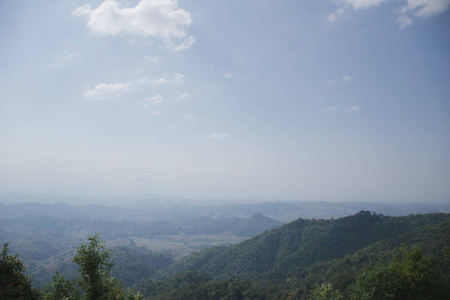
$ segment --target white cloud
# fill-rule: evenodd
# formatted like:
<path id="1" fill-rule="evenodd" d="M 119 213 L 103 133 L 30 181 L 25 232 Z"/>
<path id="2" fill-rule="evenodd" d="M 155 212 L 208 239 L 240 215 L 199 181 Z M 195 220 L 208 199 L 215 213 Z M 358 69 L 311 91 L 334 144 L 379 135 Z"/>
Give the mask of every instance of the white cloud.
<path id="1" fill-rule="evenodd" d="M 77 8 L 72 12 L 76 16 L 87 18 L 87 26 L 92 33 L 104 36 L 140 36 L 145 38 L 152 37 L 160 38 L 166 43 L 172 45 L 176 44 L 175 40 L 181 40 L 185 39 L 184 42 L 173 49 L 175 52 L 187 49 L 195 42 L 195 38 L 191 36 L 187 37 L 187 31 L 193 22 L 190 13 L 180 8 L 176 0 L 141 0 L 135 7 L 123 7 L 117 2 L 113 0 L 106 0 L 97 7 L 93 9 L 87 4 Z"/>
<path id="2" fill-rule="evenodd" d="M 87 89 L 84 93 L 85 97 L 91 100 L 103 100 L 109 98 L 120 96 L 126 93 L 130 92 L 130 89 L 133 84 L 131 81 L 127 83 L 119 83 L 111 84 L 101 83 L 97 85 L 91 89 Z"/>
<path id="3" fill-rule="evenodd" d="M 326 111 L 334 111 L 338 110 L 338 108 L 334 106 L 331 106 L 327 107 L 323 110 Z"/>
<path id="4" fill-rule="evenodd" d="M 335 3 L 344 3 L 344 5 L 348 5 L 354 8 L 355 10 L 360 9 L 376 6 L 382 3 L 391 0 L 338 0 L 340 1 L 335 1 Z"/>
<path id="5" fill-rule="evenodd" d="M 163 97 L 159 94 L 157 94 L 151 97 L 147 97 L 149 98 L 145 99 L 153 104 L 159 104 L 163 102 L 164 102 L 164 101 Z"/>
<path id="6" fill-rule="evenodd" d="M 450 0 L 398 0 L 401 4 L 398 10 L 399 16 L 396 21 L 403 27 L 411 25 L 414 17 L 425 18 L 444 12 L 450 5 Z M 339 7 L 327 17 L 329 22 L 334 22 L 347 15 L 348 11 L 355 10 L 364 9 L 377 6 L 385 2 L 392 1 L 394 0 L 334 0 L 335 5 Z"/>
<path id="7" fill-rule="evenodd" d="M 180 73 L 176 73 L 176 75 L 175 73 L 173 77 L 175 81 L 175 82 L 179 83 L 183 83 L 184 81 L 184 79 L 185 75 Z"/>
<path id="8" fill-rule="evenodd" d="M 84 93 L 85 97 L 91 100 L 103 100 L 109 98 L 117 97 L 127 93 L 131 92 L 132 88 L 138 85 L 149 83 L 154 84 L 162 84 L 170 81 L 164 76 L 157 79 L 150 79 L 146 77 L 140 79 L 135 81 L 130 81 L 126 83 L 102 83 L 98 84 L 93 88 L 87 88 Z"/>
<path id="9" fill-rule="evenodd" d="M 448 8 L 450 4 L 450 0 L 407 0 L 407 4 L 406 6 L 407 10 L 415 14 L 419 17 L 429 17 L 435 15 L 444 11 Z"/>
<path id="10" fill-rule="evenodd" d="M 344 7 L 337 9 L 337 10 L 330 14 L 327 18 L 329 22 L 336 22 L 337 20 L 346 16 L 347 10 L 346 11 L 345 7 Z"/>
<path id="11" fill-rule="evenodd" d="M 158 110 L 154 110 L 156 111 L 152 111 L 151 114 L 156 115 L 162 114 L 162 112 Z"/>
<path id="12" fill-rule="evenodd" d="M 147 109 L 149 108 L 149 105 L 145 103 L 141 105 L 142 108 Z"/>
<path id="13" fill-rule="evenodd" d="M 156 63 L 160 61 L 159 60 L 157 57 L 147 55 L 143 58 L 147 61 L 152 63 Z"/>
<path id="14" fill-rule="evenodd" d="M 185 98 L 189 95 L 186 93 L 184 93 L 179 95 L 175 98 L 178 100 L 186 99 Z"/>
<path id="15" fill-rule="evenodd" d="M 349 108 L 349 111 L 354 112 L 358 111 L 359 109 L 359 107 L 357 106 L 351 106 L 353 107 Z"/>
<path id="16" fill-rule="evenodd" d="M 397 19 L 397 23 L 399 23 L 401 27 L 405 27 L 411 25 L 413 22 L 413 17 L 423 18 L 427 18 L 443 12 L 449 8 L 450 4 L 450 0 L 407 0 L 405 5 L 404 5 L 398 10 L 399 16 Z"/>
<path id="17" fill-rule="evenodd" d="M 396 22 L 402 27 L 406 27 L 412 24 L 413 23 L 413 19 L 409 17 L 405 14 L 401 14 L 397 19 Z"/>
<path id="18" fill-rule="evenodd" d="M 211 135 L 208 137 L 214 139 L 223 138 L 227 138 L 231 137 L 231 135 L 226 133 L 220 133 L 222 134 L 215 133 Z"/>
<path id="19" fill-rule="evenodd" d="M 184 40 L 181 44 L 178 44 L 174 42 L 171 40 L 166 40 L 166 47 L 176 53 L 180 51 L 188 49 L 195 43 L 196 39 L 194 36 L 190 36 Z"/>
<path id="20" fill-rule="evenodd" d="M 162 76 L 164 77 L 161 77 L 155 80 L 151 80 L 151 83 L 156 84 L 163 84 L 169 82 L 169 81 L 166 77 Z"/>
<path id="21" fill-rule="evenodd" d="M 144 84 L 147 83 L 159 85 L 159 84 L 163 84 L 167 83 L 171 81 L 168 77 L 164 76 L 162 76 L 156 79 L 151 79 L 147 77 L 145 77 L 139 80 L 138 83 Z M 173 80 L 177 83 L 182 83 L 184 80 L 184 75 L 180 73 L 177 73 L 173 75 Z"/>

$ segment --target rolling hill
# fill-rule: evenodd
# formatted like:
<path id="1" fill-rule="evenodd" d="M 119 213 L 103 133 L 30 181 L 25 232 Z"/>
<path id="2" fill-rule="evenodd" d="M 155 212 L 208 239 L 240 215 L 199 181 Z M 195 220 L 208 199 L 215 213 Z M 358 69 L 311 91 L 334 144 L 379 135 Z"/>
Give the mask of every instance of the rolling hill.
<path id="1" fill-rule="evenodd" d="M 311 220 L 299 219 L 281 227 L 262 234 L 238 244 L 226 247 L 214 247 L 192 255 L 172 266 L 170 270 L 170 274 L 191 270 L 200 270 L 205 271 L 217 278 L 224 278 L 228 276 L 246 277 L 265 284 L 278 284 L 288 288 L 298 284 L 307 279 L 315 276 L 331 278 L 335 277 L 336 285 L 342 285 L 347 273 L 349 278 L 354 275 L 355 269 L 359 269 L 365 264 L 373 264 L 384 260 L 392 250 L 404 243 L 411 245 L 419 245 L 429 254 L 442 256 L 442 250 L 450 245 L 450 214 L 440 214 L 413 215 L 402 217 L 388 217 L 371 213 L 367 211 L 363 211 L 352 216 L 328 220 Z"/>

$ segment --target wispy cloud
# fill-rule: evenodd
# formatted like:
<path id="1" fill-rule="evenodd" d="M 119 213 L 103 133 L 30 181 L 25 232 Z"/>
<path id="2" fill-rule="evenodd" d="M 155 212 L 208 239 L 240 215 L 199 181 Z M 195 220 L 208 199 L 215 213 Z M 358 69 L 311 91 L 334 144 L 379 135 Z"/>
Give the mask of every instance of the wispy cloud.
<path id="1" fill-rule="evenodd" d="M 159 94 L 157 94 L 151 97 L 147 97 L 149 98 L 145 99 L 153 104 L 159 104 L 163 102 L 164 102 L 164 101 L 163 97 Z"/>
<path id="2" fill-rule="evenodd" d="M 175 73 L 173 77 L 175 82 L 178 83 L 183 83 L 184 81 L 184 79 L 185 75 L 180 73 Z"/>
<path id="3" fill-rule="evenodd" d="M 104 100 L 109 98 L 118 97 L 131 92 L 134 87 L 144 84 L 149 83 L 159 85 L 170 81 L 165 77 L 163 76 L 156 79 L 152 79 L 145 77 L 138 80 L 134 80 L 123 83 L 101 83 L 92 88 L 86 88 L 84 92 L 85 97 L 91 100 Z"/>
<path id="4" fill-rule="evenodd" d="M 196 39 L 194 36 L 190 36 L 184 40 L 181 44 L 176 43 L 172 40 L 166 40 L 166 48 L 174 52 L 175 53 L 188 49 L 195 43 Z"/>
<path id="5" fill-rule="evenodd" d="M 384 2 L 391 1 L 389 0 L 340 0 L 338 1 L 333 1 L 336 3 L 343 3 L 352 7 L 356 10 L 370 7 L 377 6 Z"/>
<path id="6" fill-rule="evenodd" d="M 357 106 L 353 106 L 349 108 L 349 111 L 354 112 L 358 111 L 359 109 L 359 107 Z"/>
<path id="7" fill-rule="evenodd" d="M 179 95 L 176 97 L 176 100 L 180 100 L 184 99 L 189 95 L 187 93 L 183 93 Z"/>
<path id="8" fill-rule="evenodd" d="M 401 13 L 398 17 L 396 21 L 401 27 L 406 27 L 412 24 L 414 20 L 405 13 Z"/>
<path id="9" fill-rule="evenodd" d="M 150 80 L 151 83 L 156 84 L 163 84 L 169 82 L 169 80 L 165 77 L 164 76 L 159 78 L 154 80 Z"/>
<path id="10" fill-rule="evenodd" d="M 91 100 L 103 100 L 108 98 L 117 97 L 129 92 L 132 85 L 133 85 L 132 81 L 127 83 L 113 83 L 109 84 L 105 83 L 101 83 L 95 86 L 94 88 L 90 89 L 89 88 L 85 90 L 84 95 L 87 98 Z"/>
<path id="11" fill-rule="evenodd" d="M 162 114 L 162 112 L 158 110 L 154 110 L 156 111 L 152 111 L 151 114 L 154 115 L 158 115 Z"/>
<path id="12" fill-rule="evenodd" d="M 228 138 L 232 136 L 231 135 L 226 133 L 215 133 L 211 135 L 210 134 L 209 138 L 214 139 Z"/>
<path id="13" fill-rule="evenodd" d="M 144 55 L 144 59 L 149 62 L 154 63 L 160 62 L 159 61 L 159 59 L 157 57 L 153 56 L 146 55 L 145 57 Z"/>
<path id="14" fill-rule="evenodd" d="M 347 15 L 347 9 L 344 8 L 346 7 L 342 7 L 336 10 L 327 17 L 327 20 L 331 23 L 335 22 L 344 17 Z"/>
<path id="15" fill-rule="evenodd" d="M 399 23 L 403 28 L 412 24 L 414 18 L 427 18 L 436 15 L 445 11 L 449 8 L 450 4 L 450 0 L 407 0 L 398 10 L 399 16 L 397 19 L 397 23 Z"/>
<path id="16" fill-rule="evenodd" d="M 450 0 L 398 0 L 396 2 L 401 4 L 397 10 L 398 15 L 397 22 L 400 26 L 405 27 L 411 25 L 415 18 L 425 18 L 433 16 L 446 11 L 450 5 Z M 355 10 L 366 9 L 380 5 L 385 2 L 392 1 L 394 0 L 332 0 L 338 8 L 327 17 L 329 22 L 335 22 L 344 17 L 347 16 L 350 11 Z"/>
<path id="17" fill-rule="evenodd" d="M 325 108 L 324 111 L 334 111 L 338 110 L 338 108 L 334 106 L 329 106 Z"/>
<path id="18" fill-rule="evenodd" d="M 136 6 L 132 7 L 122 7 L 117 1 L 111 0 L 105 0 L 96 8 L 91 8 L 90 5 L 86 4 L 77 8 L 73 11 L 73 15 L 86 18 L 88 27 L 92 33 L 102 36 L 130 36 L 134 37 L 139 36 L 146 38 L 161 38 L 175 52 L 187 49 L 195 42 L 195 38 L 187 35 L 188 30 L 193 22 L 189 12 L 186 11 L 178 6 L 178 1 L 172 0 L 140 0 Z M 184 41 L 177 45 L 177 41 Z"/>
<path id="19" fill-rule="evenodd" d="M 407 0 L 405 6 L 406 10 L 413 13 L 419 17 L 429 17 L 440 13 L 448 9 L 450 5 L 450 0 Z"/>

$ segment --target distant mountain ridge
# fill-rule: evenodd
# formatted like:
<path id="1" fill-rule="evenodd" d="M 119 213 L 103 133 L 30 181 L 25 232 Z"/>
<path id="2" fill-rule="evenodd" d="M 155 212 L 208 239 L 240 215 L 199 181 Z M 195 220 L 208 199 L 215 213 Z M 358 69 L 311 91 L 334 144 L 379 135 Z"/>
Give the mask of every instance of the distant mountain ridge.
<path id="1" fill-rule="evenodd" d="M 260 214 L 256 214 L 247 218 L 232 217 L 215 219 L 206 217 L 189 219 L 175 223 L 165 222 L 123 221 L 115 222 L 107 220 L 70 217 L 70 218 L 53 217 L 46 215 L 32 214 L 25 217 L 20 216 L 0 218 L 0 224 L 2 229 L 13 234 L 28 232 L 35 232 L 41 234 L 49 234 L 53 236 L 65 237 L 69 236 L 75 238 L 84 239 L 87 234 L 91 234 L 95 231 L 105 238 L 113 238 L 123 236 L 144 236 L 148 237 L 165 235 L 180 234 L 218 234 L 226 232 L 230 232 L 237 236 L 244 237 L 250 237 L 271 229 L 281 226 L 283 223 Z"/>
<path id="2" fill-rule="evenodd" d="M 120 221 L 127 220 L 165 221 L 170 220 L 174 223 L 189 219 L 205 217 L 214 218 L 240 217 L 245 218 L 256 214 L 260 214 L 282 222 L 289 222 L 299 218 L 310 219 L 324 219 L 337 218 L 352 215 L 362 210 L 367 210 L 390 216 L 399 216 L 420 213 L 450 213 L 450 204 L 417 203 L 392 205 L 380 203 L 366 203 L 362 202 L 354 203 L 306 202 L 265 202 L 257 203 L 208 205 L 189 202 L 159 203 L 140 203 L 139 207 L 129 206 L 123 207 L 119 206 L 89 205 L 76 206 L 62 202 L 53 204 L 33 202 L 7 203 L 0 202 L 0 218 L 25 216 L 29 214 L 55 216 L 69 218 L 85 218 Z M 7 202 L 7 198 L 2 197 L 3 201 Z"/>

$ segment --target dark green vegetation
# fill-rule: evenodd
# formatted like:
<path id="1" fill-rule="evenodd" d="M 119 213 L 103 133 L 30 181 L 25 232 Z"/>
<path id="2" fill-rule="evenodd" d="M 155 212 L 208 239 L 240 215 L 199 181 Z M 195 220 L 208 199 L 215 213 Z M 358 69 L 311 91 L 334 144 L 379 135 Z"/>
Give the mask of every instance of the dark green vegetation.
<path id="1" fill-rule="evenodd" d="M 353 216 L 332 220 L 306 220 L 300 219 L 233 246 L 211 248 L 192 255 L 171 267 L 167 273 L 172 274 L 194 270 L 208 273 L 212 278 L 226 280 L 230 277 L 250 279 L 252 283 L 266 288 L 275 286 L 294 299 L 301 299 L 315 295 L 320 299 L 337 299 L 341 297 L 358 299 L 421 299 L 426 299 L 426 295 L 430 295 L 431 299 L 445 299 L 444 294 L 448 285 L 449 265 L 442 252 L 450 246 L 450 215 L 444 214 L 411 215 L 406 217 L 387 217 L 364 211 Z M 281 294 L 281 299 L 286 296 L 272 287 L 272 294 L 265 290 L 264 295 L 271 295 L 268 299 L 275 299 Z M 406 247 L 401 247 L 403 243 L 417 247 L 410 250 Z M 150 295 L 146 291 L 143 286 L 144 295 Z"/>
<path id="2" fill-rule="evenodd" d="M 450 283 L 450 214 L 413 215 L 402 217 L 388 217 L 364 211 L 355 215 L 331 220 L 308 220 L 300 219 L 235 245 L 214 247 L 186 257 L 174 264 L 167 255 L 135 251 L 124 247 L 108 251 L 97 237 L 96 244 L 90 239 L 79 248 L 74 259 L 80 266 L 80 274 L 93 274 L 86 277 L 78 285 L 84 289 L 84 295 L 92 295 L 88 288 L 90 286 L 104 294 L 108 291 L 108 297 L 135 297 L 139 291 L 146 299 L 448 299 Z M 75 281 L 67 280 L 56 274 L 47 291 L 66 291 L 66 296 L 74 292 Z M 101 263 L 92 268 L 82 258 L 91 253 L 90 246 L 106 255 L 92 260 Z M 114 258 L 125 263 L 115 271 L 110 269 L 110 259 L 114 252 Z M 132 293 L 126 294 L 118 280 L 126 282 L 128 287 L 134 285 Z M 93 268 L 98 272 L 88 273 Z"/>
<path id="3" fill-rule="evenodd" d="M 172 268 L 172 272 L 177 272 L 189 270 L 205 270 L 213 276 L 221 276 L 229 274 L 239 276 L 241 275 L 265 284 L 278 284 L 287 288 L 293 288 L 309 281 L 316 282 L 322 278 L 340 287 L 346 284 L 354 274 L 354 268 L 358 269 L 367 264 L 373 264 L 381 262 L 389 256 L 390 251 L 404 243 L 411 245 L 421 245 L 426 253 L 434 255 L 442 256 L 442 250 L 450 245 L 450 214 L 432 214 L 401 217 L 389 217 L 373 214 L 367 211 L 362 211 L 356 215 L 332 220 L 308 220 L 300 219 L 268 232 L 233 246 L 212 248 L 190 256 Z"/>
<path id="4" fill-rule="evenodd" d="M 169 300 L 174 299 L 207 299 L 222 300 L 247 299 L 287 299 L 289 292 L 278 289 L 276 286 L 265 287 L 252 282 L 248 279 L 242 278 L 230 278 L 222 280 L 214 280 L 208 273 L 200 271 L 189 271 L 182 273 L 178 273 L 166 279 L 153 281 L 150 280 L 138 288 L 147 299 Z"/>
<path id="5" fill-rule="evenodd" d="M 144 247 L 127 247 L 123 246 L 110 248 L 114 263 L 110 269 L 111 276 L 121 278 L 122 283 L 125 288 L 129 288 L 145 279 L 153 277 L 161 270 L 165 269 L 175 262 L 169 253 L 153 252 Z M 75 280 L 79 275 L 77 264 L 72 261 L 73 253 L 65 260 L 61 260 L 53 273 L 49 273 L 46 269 L 40 267 L 41 273 L 33 272 L 33 282 L 37 285 L 43 287 L 52 280 L 52 277 L 56 272 L 61 275 L 66 279 Z"/>
<path id="6" fill-rule="evenodd" d="M 40 294 L 37 288 L 32 288 L 30 278 L 24 274 L 25 270 L 22 261 L 18 259 L 18 255 L 9 255 L 8 243 L 4 244 L 0 259 L 0 299 L 37 299 Z"/>
<path id="7" fill-rule="evenodd" d="M 40 292 L 36 288 L 32 288 L 29 277 L 24 275 L 24 268 L 21 261 L 17 259 L 17 255 L 8 255 L 8 244 L 4 245 L 0 263 L 2 276 L 0 278 L 0 299 L 35 299 L 56 300 L 67 299 L 76 300 L 80 299 L 91 300 L 137 300 L 142 298 L 139 293 L 135 294 L 123 290 L 120 282 L 110 275 L 110 270 L 113 265 L 112 258 L 112 252 L 106 248 L 104 242 L 99 239 L 98 235 L 88 236 L 88 241 L 83 243 L 77 250 L 76 255 L 72 258 L 73 262 L 79 266 L 79 271 L 80 275 L 77 279 L 70 281 L 56 273 L 52 282 L 48 284 L 44 292 Z"/>
<path id="8" fill-rule="evenodd" d="M 449 282 L 443 277 L 443 270 L 439 270 L 440 265 L 439 262 L 423 255 L 422 250 L 418 245 L 409 251 L 404 246 L 401 248 L 396 248 L 389 264 L 386 263 L 377 265 L 372 269 L 368 270 L 357 277 L 356 282 L 348 288 L 348 294 L 351 299 L 444 299 L 450 295 Z"/>
<path id="9" fill-rule="evenodd" d="M 335 289 L 330 282 L 316 283 L 315 288 L 305 291 L 300 288 L 296 289 L 283 290 L 274 284 L 270 286 L 253 283 L 249 279 L 237 278 L 230 278 L 223 280 L 214 280 L 206 273 L 202 271 L 190 271 L 183 273 L 179 273 L 167 279 L 155 282 L 149 282 L 140 288 L 148 299 L 259 299 L 310 299 L 315 300 L 332 299 L 336 300 L 341 299 L 363 300 L 376 299 L 447 299 L 450 291 L 448 276 L 446 277 L 443 271 L 444 263 L 435 261 L 429 257 L 423 255 L 421 248 L 417 246 L 410 250 L 403 246 L 391 252 L 389 263 L 379 263 L 372 267 L 365 266 L 364 270 L 360 270 L 354 281 L 342 290 Z"/>
<path id="10" fill-rule="evenodd" d="M 135 284 L 152 277 L 156 275 L 158 271 L 165 269 L 175 262 L 173 259 L 168 253 L 153 253 L 144 248 L 139 251 L 136 249 L 132 249 L 125 247 L 118 247 L 112 249 L 115 264 L 112 268 L 111 275 L 121 279 L 125 287 L 131 287 Z"/>

